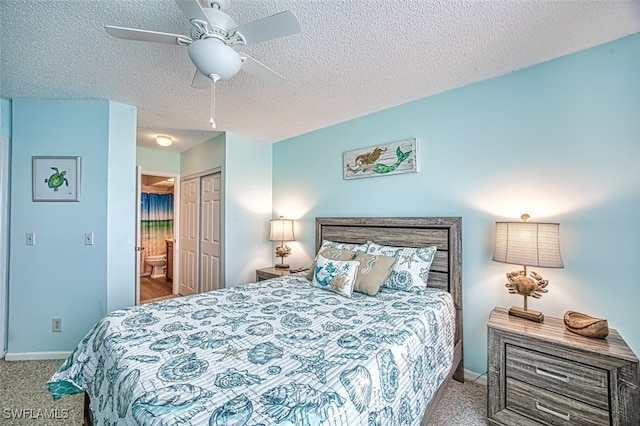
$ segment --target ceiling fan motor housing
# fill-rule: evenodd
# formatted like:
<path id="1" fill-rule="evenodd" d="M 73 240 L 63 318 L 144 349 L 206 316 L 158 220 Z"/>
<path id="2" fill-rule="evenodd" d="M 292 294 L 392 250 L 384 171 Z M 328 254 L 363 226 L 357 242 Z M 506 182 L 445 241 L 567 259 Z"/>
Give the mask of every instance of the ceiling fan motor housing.
<path id="1" fill-rule="evenodd" d="M 226 38 L 228 35 L 228 30 L 236 27 L 237 26 L 234 20 L 229 16 L 223 12 L 217 9 L 213 8 L 207 8 L 203 10 L 209 22 L 211 29 L 214 34 L 220 34 L 221 36 Z"/>

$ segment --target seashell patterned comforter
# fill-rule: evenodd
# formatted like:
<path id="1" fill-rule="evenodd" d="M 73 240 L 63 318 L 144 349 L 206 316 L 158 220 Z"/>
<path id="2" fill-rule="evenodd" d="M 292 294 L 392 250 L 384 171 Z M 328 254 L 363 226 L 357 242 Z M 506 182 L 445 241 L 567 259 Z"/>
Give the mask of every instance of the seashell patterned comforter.
<path id="1" fill-rule="evenodd" d="M 352 300 L 312 286 L 303 274 L 294 274 L 262 282 L 114 311 L 95 325 L 46 385 L 55 399 L 75 393 L 88 392 L 96 425 L 305 425 L 419 425 L 427 404 L 452 366 L 455 310 L 449 293 L 434 289 L 413 293 L 385 289 L 375 297 L 354 293 Z"/>

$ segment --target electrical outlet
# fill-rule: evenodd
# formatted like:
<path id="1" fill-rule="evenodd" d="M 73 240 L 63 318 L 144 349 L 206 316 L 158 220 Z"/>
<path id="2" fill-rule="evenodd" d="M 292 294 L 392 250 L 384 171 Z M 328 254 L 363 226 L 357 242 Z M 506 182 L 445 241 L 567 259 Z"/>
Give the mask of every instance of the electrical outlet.
<path id="1" fill-rule="evenodd" d="M 62 332 L 62 319 L 60 318 L 53 318 L 52 321 L 52 331 L 55 332 Z"/>

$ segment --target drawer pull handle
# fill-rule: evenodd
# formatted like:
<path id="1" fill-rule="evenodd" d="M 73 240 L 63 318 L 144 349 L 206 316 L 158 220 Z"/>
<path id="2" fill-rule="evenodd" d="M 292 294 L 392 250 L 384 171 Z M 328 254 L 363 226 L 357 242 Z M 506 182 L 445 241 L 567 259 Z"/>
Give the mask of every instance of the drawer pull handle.
<path id="1" fill-rule="evenodd" d="M 562 413 L 549 408 L 542 405 L 536 401 L 536 409 L 562 419 L 566 421 L 570 421 L 570 414 L 566 413 Z"/>
<path id="2" fill-rule="evenodd" d="M 564 382 L 569 382 L 569 377 L 564 375 L 559 374 L 550 372 L 546 370 L 536 367 L 535 372 L 540 375 L 544 376 L 563 381 Z"/>

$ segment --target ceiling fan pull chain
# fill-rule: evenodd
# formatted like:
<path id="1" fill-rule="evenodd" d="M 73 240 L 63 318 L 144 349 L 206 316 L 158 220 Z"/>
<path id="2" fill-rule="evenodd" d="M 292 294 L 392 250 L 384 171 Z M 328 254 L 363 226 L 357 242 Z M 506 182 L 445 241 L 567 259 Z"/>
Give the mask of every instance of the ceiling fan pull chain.
<path id="1" fill-rule="evenodd" d="M 211 91 L 211 113 L 209 122 L 212 128 L 216 129 L 216 125 L 214 120 L 215 110 L 215 85 L 217 80 L 218 79 L 214 77 L 212 78 Z"/>

